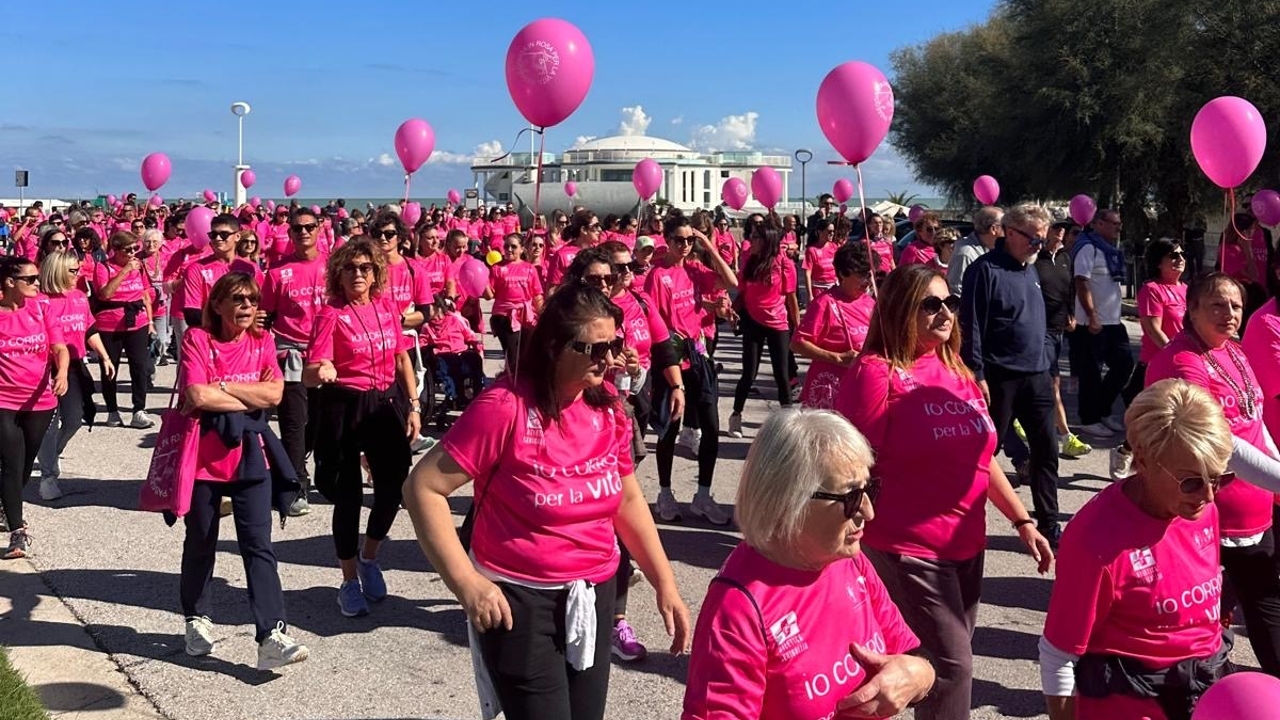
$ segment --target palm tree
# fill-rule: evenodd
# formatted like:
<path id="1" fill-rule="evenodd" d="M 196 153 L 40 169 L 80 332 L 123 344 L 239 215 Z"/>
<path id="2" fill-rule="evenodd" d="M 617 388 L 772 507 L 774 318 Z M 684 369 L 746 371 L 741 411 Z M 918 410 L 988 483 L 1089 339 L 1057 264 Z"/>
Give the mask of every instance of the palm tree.
<path id="1" fill-rule="evenodd" d="M 902 191 L 897 193 L 886 191 L 886 199 L 892 203 L 903 206 L 910 206 L 913 201 L 918 198 L 918 194 L 909 194 L 908 191 Z"/>

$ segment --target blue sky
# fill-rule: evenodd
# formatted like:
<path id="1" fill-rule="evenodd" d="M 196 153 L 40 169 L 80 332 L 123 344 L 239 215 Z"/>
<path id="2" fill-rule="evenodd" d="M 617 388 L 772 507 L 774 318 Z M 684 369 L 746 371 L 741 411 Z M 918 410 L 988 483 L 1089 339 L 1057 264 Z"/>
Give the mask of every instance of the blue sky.
<path id="1" fill-rule="evenodd" d="M 580 27 L 593 47 L 597 66 L 591 91 L 575 115 L 549 131 L 546 149 L 558 153 L 584 137 L 614 135 L 624 128 L 708 149 L 814 150 L 815 160 L 809 167 L 810 194 L 829 187 L 840 171 L 822 162 L 837 157 L 817 126 L 813 104 L 818 85 L 832 66 L 859 58 L 889 72 L 890 51 L 983 20 L 993 6 L 990 0 L 916 0 L 907 9 L 896 3 L 835 4 L 829 2 L 739 3 L 650 0 L 635 5 L 599 0 L 551 0 L 533 4 L 385 1 L 336 4 L 275 2 L 159 3 L 124 0 L 89 11 L 79 1 L 45 0 L 39 13 L 0 32 L 10 64 L 8 102 L 0 111 L 0 162 L 33 173 L 28 196 L 79 196 L 141 190 L 139 160 L 150 151 L 166 152 L 174 162 L 173 177 L 159 193 L 167 197 L 194 196 L 205 188 L 230 191 L 238 130 L 228 106 L 239 99 L 253 104 L 245 125 L 245 156 L 259 178 L 251 194 L 280 198 L 285 175 L 299 174 L 304 197 L 377 197 L 398 195 L 404 178 L 391 146 L 395 129 L 406 117 L 423 117 L 435 128 L 436 154 L 414 177 L 414 196 L 434 197 L 471 184 L 470 162 L 478 150 L 508 149 L 523 123 L 506 90 L 503 67 L 507 45 L 520 27 L 539 17 L 562 17 Z M 906 189 L 929 195 L 886 144 L 864 167 L 867 195 Z"/>

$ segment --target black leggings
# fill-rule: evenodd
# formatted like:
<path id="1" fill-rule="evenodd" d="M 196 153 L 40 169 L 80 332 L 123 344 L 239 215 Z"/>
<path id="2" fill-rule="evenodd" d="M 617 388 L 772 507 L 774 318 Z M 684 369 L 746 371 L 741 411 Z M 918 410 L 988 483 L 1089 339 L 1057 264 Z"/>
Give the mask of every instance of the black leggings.
<path id="1" fill-rule="evenodd" d="M 306 456 L 313 451 L 317 414 L 318 390 L 308 388 L 301 382 L 287 381 L 277 411 L 281 441 L 298 477 L 301 488 L 300 497 L 305 498 L 310 486 L 310 475 L 307 468 Z"/>
<path id="2" fill-rule="evenodd" d="M 131 331 L 107 332 L 100 333 L 108 357 L 118 370 L 116 376 L 108 377 L 104 371 L 101 379 L 106 410 L 110 413 L 118 412 L 117 392 L 121 353 L 129 360 L 132 412 L 144 411 L 150 382 L 150 369 L 151 357 L 149 351 L 149 330 L 145 327 Z"/>
<path id="3" fill-rule="evenodd" d="M 26 482 L 30 479 L 40 446 L 56 410 L 24 411 L 0 409 L 0 491 L 0 498 L 9 528 L 16 531 L 24 526 L 23 505 L 23 490 Z"/>
<path id="4" fill-rule="evenodd" d="M 708 489 L 712 484 L 719 447 L 719 433 L 718 404 L 715 400 L 700 402 L 704 380 L 698 373 L 686 372 L 683 376 L 687 401 L 686 414 L 692 413 L 696 415 L 702 433 L 698 453 L 698 485 Z M 656 459 L 660 488 L 671 488 L 671 476 L 676 443 L 681 429 L 680 419 L 672 417 L 665 434 L 658 440 L 656 447 Z M 708 382 L 716 383 L 714 376 Z M 719 396 L 713 389 L 713 397 Z"/>
<path id="5" fill-rule="evenodd" d="M 767 345 L 780 406 L 787 407 L 791 406 L 789 356 L 790 330 L 769 328 L 755 322 L 746 311 L 741 314 L 743 371 L 735 390 L 733 413 L 740 414 L 744 408 L 750 390 L 757 376 L 763 350 Z"/>
<path id="6" fill-rule="evenodd" d="M 498 338 L 509 368 L 513 374 L 517 372 L 524 332 L 523 328 L 513 332 L 510 317 L 501 315 L 492 315 L 490 321 L 491 328 L 494 335 Z"/>

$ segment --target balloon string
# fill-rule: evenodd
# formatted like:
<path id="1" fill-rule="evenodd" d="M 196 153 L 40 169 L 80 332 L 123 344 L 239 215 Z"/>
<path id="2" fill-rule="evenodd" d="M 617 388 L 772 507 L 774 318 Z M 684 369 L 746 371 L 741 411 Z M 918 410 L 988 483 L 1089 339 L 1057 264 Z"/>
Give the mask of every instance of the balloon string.
<path id="1" fill-rule="evenodd" d="M 490 160 L 489 163 L 496 163 L 510 157 L 513 153 L 523 135 L 528 132 L 537 132 L 545 135 L 545 128 L 537 129 L 531 127 L 527 127 L 519 131 L 513 141 L 510 150 L 503 154 Z"/>
<path id="2" fill-rule="evenodd" d="M 541 128 L 537 131 L 540 136 L 538 154 L 536 165 L 535 188 L 535 193 L 533 213 L 535 221 L 540 211 L 540 192 L 542 180 L 543 159 L 545 143 L 545 132 L 546 128 Z"/>
<path id="3" fill-rule="evenodd" d="M 863 179 L 860 164 L 854 166 L 857 179 L 857 187 L 864 233 L 866 232 L 868 216 L 864 193 Z M 872 269 L 870 278 L 873 297 L 878 297 L 878 286 L 876 270 L 877 266 L 876 252 L 871 247 L 872 239 L 868 234 L 866 245 L 870 265 Z"/>
<path id="4" fill-rule="evenodd" d="M 411 173 L 406 173 L 404 181 L 404 199 L 402 205 L 407 203 L 409 201 L 410 193 Z"/>

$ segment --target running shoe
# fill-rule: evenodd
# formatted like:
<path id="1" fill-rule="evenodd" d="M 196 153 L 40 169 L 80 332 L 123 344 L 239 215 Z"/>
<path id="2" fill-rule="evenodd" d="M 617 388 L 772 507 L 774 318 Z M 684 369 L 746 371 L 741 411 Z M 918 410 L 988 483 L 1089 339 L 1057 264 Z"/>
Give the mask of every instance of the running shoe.
<path id="1" fill-rule="evenodd" d="M 212 637 L 213 624 L 207 616 L 188 617 L 185 621 L 185 650 L 187 655 L 195 657 L 204 656 L 211 654 L 214 646 L 214 641 Z"/>
<path id="2" fill-rule="evenodd" d="M 1063 438 L 1060 447 L 1061 454 L 1070 458 L 1077 458 L 1089 454 L 1093 448 L 1088 444 L 1079 439 L 1074 433 L 1067 433 Z"/>
<path id="3" fill-rule="evenodd" d="M 715 501 L 713 496 L 708 492 L 698 492 L 690 505 L 691 513 L 704 519 L 712 525 L 722 526 L 730 524 L 732 518 L 730 512 Z"/>
<path id="4" fill-rule="evenodd" d="M 625 619 L 619 619 L 615 624 L 611 638 L 612 654 L 622 660 L 628 662 L 643 660 L 647 655 L 647 649 L 637 638 L 634 631 Z"/>
<path id="5" fill-rule="evenodd" d="M 357 574 L 364 597 L 375 603 L 385 600 L 388 593 L 383 573 L 376 559 L 367 560 L 362 557 L 357 557 Z"/>
<path id="6" fill-rule="evenodd" d="M 308 648 L 284 633 L 284 623 L 280 622 L 270 635 L 259 644 L 257 668 L 260 672 L 304 661 L 310 656 Z"/>
<path id="7" fill-rule="evenodd" d="M 656 513 L 661 520 L 667 522 L 678 521 L 682 519 L 680 508 L 670 488 L 661 488 L 656 500 Z"/>
<path id="8" fill-rule="evenodd" d="M 744 437 L 742 426 L 742 418 L 740 414 L 736 413 L 730 415 L 729 420 L 729 425 L 728 436 L 731 438 L 739 439 Z"/>
<path id="9" fill-rule="evenodd" d="M 369 614 L 369 609 L 358 578 L 341 583 L 337 598 L 341 613 L 345 617 L 352 618 L 359 617 Z"/>

